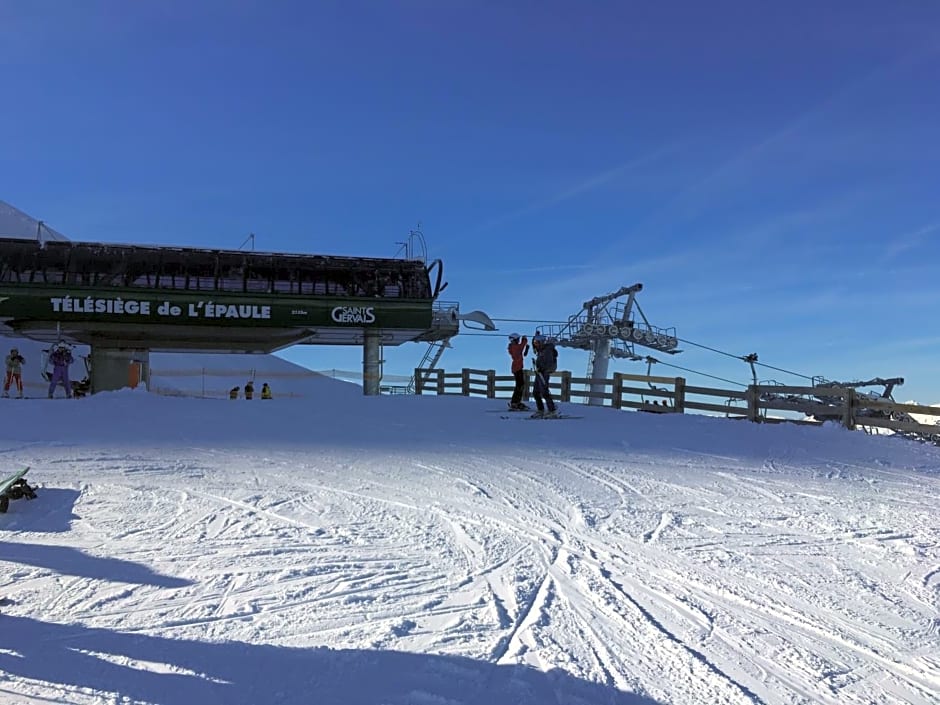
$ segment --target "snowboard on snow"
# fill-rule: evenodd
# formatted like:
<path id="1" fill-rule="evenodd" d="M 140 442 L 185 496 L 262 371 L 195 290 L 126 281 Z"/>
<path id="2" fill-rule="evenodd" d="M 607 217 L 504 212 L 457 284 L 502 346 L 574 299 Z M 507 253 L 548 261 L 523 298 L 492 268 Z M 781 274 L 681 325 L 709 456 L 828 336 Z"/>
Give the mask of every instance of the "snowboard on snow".
<path id="1" fill-rule="evenodd" d="M 27 467 L 10 474 L 0 480 L 0 496 L 6 493 L 9 486 L 10 486 L 18 480 L 25 476 L 29 469 L 29 467 Z"/>
<path id="2" fill-rule="evenodd" d="M 30 499 L 36 499 L 36 494 L 32 487 L 30 487 L 24 477 L 30 468 L 26 467 L 3 478 L 0 482 L 0 513 L 5 513 L 8 508 L 10 500 L 23 498 Z"/>

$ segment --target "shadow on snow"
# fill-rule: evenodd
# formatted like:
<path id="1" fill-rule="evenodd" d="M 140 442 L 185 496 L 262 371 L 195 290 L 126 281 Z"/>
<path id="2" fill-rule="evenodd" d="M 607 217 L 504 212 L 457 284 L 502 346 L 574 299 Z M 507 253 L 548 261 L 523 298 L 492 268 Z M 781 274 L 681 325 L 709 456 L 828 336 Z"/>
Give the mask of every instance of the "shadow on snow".
<path id="1" fill-rule="evenodd" d="M 462 657 L 383 651 L 301 648 L 233 642 L 216 643 L 125 633 L 79 625 L 61 625 L 5 614 L 0 616 L 0 669 L 12 677 L 47 682 L 53 687 L 92 689 L 161 705 L 240 705 L 309 703 L 345 705 L 389 704 L 516 705 L 555 703 L 570 705 L 658 705 L 650 698 L 578 679 L 559 670 L 544 672 L 523 666 L 500 666 Z"/>
<path id="2" fill-rule="evenodd" d="M 173 588 L 191 585 L 192 581 L 156 573 L 144 565 L 113 558 L 92 556 L 72 547 L 37 544 L 26 544 L 7 542 L 0 542 L 0 561 L 5 561 L 44 568 L 59 574 L 77 576 L 107 581 Z"/>
<path id="3" fill-rule="evenodd" d="M 33 500 L 21 499 L 11 501 L 7 513 L 0 516 L 0 530 L 22 531 L 46 533 L 62 533 L 70 530 L 72 521 L 78 517 L 72 511 L 80 494 L 78 490 L 40 487 L 36 488 L 37 498 Z"/>

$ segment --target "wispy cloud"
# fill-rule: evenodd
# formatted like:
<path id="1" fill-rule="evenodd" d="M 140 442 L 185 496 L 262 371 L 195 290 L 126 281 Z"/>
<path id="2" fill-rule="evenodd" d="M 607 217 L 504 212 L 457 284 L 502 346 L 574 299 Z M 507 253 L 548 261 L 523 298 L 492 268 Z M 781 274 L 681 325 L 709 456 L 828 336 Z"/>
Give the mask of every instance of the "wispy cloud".
<path id="1" fill-rule="evenodd" d="M 917 248 L 926 242 L 932 234 L 940 234 L 940 222 L 936 222 L 925 226 L 917 230 L 901 236 L 891 243 L 885 251 L 885 256 L 889 258 L 895 258 L 903 253 Z"/>
<path id="2" fill-rule="evenodd" d="M 932 353 L 940 347 L 940 336 L 918 336 L 893 340 L 888 340 L 875 343 L 871 346 L 870 351 L 901 358 L 913 354 L 920 352 Z"/>
<path id="3" fill-rule="evenodd" d="M 895 60 L 884 63 L 851 79 L 824 99 L 800 113 L 781 128 L 759 142 L 747 148 L 727 161 L 689 190 L 691 192 L 700 190 L 711 183 L 739 170 L 745 164 L 752 162 L 771 147 L 799 134 L 815 121 L 829 113 L 840 104 L 857 95 L 870 86 L 889 79 L 897 73 L 914 65 L 933 53 L 932 49 L 927 51 L 913 50 L 906 52 Z"/>
<path id="4" fill-rule="evenodd" d="M 470 274 L 484 272 L 488 275 L 508 275 L 523 274 L 554 273 L 568 271 L 585 270 L 594 269 L 593 265 L 587 264 L 569 264 L 567 265 L 556 265 L 536 267 L 527 267 L 504 269 L 495 269 L 489 268 L 477 270 L 463 270 L 461 274 Z"/>
<path id="5" fill-rule="evenodd" d="M 484 231 L 513 220 L 542 211 L 613 182 L 623 177 L 638 168 L 647 166 L 677 151 L 681 145 L 674 143 L 635 158 L 618 166 L 599 173 L 582 182 L 541 200 L 526 205 L 518 209 L 495 217 L 471 229 L 470 234 Z"/>
<path id="6" fill-rule="evenodd" d="M 824 99 L 808 107 L 760 140 L 745 147 L 719 163 L 706 174 L 681 188 L 672 196 L 660 204 L 643 220 L 631 228 L 619 245 L 632 242 L 641 234 L 647 234 L 655 228 L 674 227 L 691 219 L 705 209 L 720 204 L 719 194 L 727 192 L 736 193 L 752 179 L 754 166 L 773 149 L 797 148 L 803 150 L 808 149 L 806 131 L 846 101 L 861 95 L 874 85 L 888 81 L 902 71 L 908 69 L 933 56 L 939 50 L 935 46 L 910 50 L 892 61 L 881 64 L 850 79 Z M 831 136 L 827 135 L 821 145 L 831 148 Z M 792 145 L 798 138 L 800 143 Z"/>
<path id="7" fill-rule="evenodd" d="M 681 252 L 672 255 L 616 264 L 609 263 L 584 267 L 580 266 L 567 276 L 551 276 L 552 272 L 546 271 L 547 276 L 537 276 L 521 279 L 513 294 L 514 301 L 526 302 L 525 310 L 544 320 L 563 320 L 580 312 L 584 301 L 613 292 L 624 286 L 646 282 L 655 274 L 661 280 L 672 277 L 675 271 L 689 271 L 702 262 L 702 254 L 695 252 Z M 638 296 L 638 301 L 651 318 L 651 323 L 665 327 L 675 325 L 675 321 L 661 319 L 655 303 L 648 311 L 643 292 Z M 669 297 L 669 293 L 659 289 L 656 299 L 664 296 Z"/>

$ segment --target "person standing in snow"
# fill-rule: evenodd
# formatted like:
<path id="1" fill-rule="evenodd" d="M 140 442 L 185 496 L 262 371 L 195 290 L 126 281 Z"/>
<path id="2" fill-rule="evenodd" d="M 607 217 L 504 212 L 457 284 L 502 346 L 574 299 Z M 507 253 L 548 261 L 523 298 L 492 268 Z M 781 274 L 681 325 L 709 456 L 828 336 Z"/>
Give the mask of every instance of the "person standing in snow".
<path id="1" fill-rule="evenodd" d="M 69 378 L 69 366 L 73 363 L 74 359 L 67 345 L 63 344 L 59 344 L 54 349 L 49 358 L 54 367 L 48 393 L 49 399 L 53 398 L 56 386 L 61 383 L 65 390 L 66 398 L 72 398 L 72 393 L 71 384 Z"/>
<path id="2" fill-rule="evenodd" d="M 250 379 L 244 386 L 244 395 L 246 400 L 253 400 L 253 392 L 254 390 L 253 383 Z"/>
<path id="3" fill-rule="evenodd" d="M 3 396 L 8 397 L 11 384 L 15 382 L 18 392 L 18 398 L 23 398 L 22 370 L 22 366 L 25 362 L 24 358 L 20 355 L 17 348 L 12 348 L 5 359 L 6 369 L 6 373 L 3 391 Z"/>
<path id="4" fill-rule="evenodd" d="M 511 358 L 511 371 L 514 377 L 515 384 L 512 396 L 509 405 L 509 410 L 527 410 L 529 407 L 522 403 L 522 399 L 524 388 L 524 357 L 528 354 L 529 348 L 527 338 L 516 333 L 509 334 L 509 341 L 507 351 Z"/>
<path id="5" fill-rule="evenodd" d="M 532 340 L 532 345 L 535 355 L 535 378 L 533 395 L 538 410 L 534 416 L 545 418 L 557 416 L 556 407 L 549 390 L 549 375 L 557 369 L 557 351 L 553 343 L 537 331 Z"/>
<path id="6" fill-rule="evenodd" d="M 265 382 L 262 386 L 261 395 L 261 400 L 268 400 L 273 398 L 273 396 L 269 384 Z"/>
<path id="7" fill-rule="evenodd" d="M 237 400 L 239 395 L 240 389 L 241 388 L 237 386 L 232 388 L 229 392 L 229 398 L 232 400 Z"/>

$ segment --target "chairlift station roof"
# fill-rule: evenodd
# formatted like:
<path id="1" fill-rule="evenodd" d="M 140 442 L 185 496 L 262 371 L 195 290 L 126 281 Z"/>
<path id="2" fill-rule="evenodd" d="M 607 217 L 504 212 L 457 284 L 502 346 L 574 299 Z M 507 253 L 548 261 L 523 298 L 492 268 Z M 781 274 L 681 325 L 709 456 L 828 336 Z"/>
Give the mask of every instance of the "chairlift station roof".
<path id="1" fill-rule="evenodd" d="M 0 331 L 44 342 L 64 340 L 74 343 L 168 351 L 220 351 L 268 353 L 293 344 L 361 345 L 369 330 L 378 334 L 381 344 L 395 346 L 406 342 L 442 340 L 457 333 L 456 305 L 446 307 L 434 302 L 441 288 L 441 262 L 426 266 L 423 260 L 309 255 L 179 247 L 162 247 L 0 237 Z"/>

